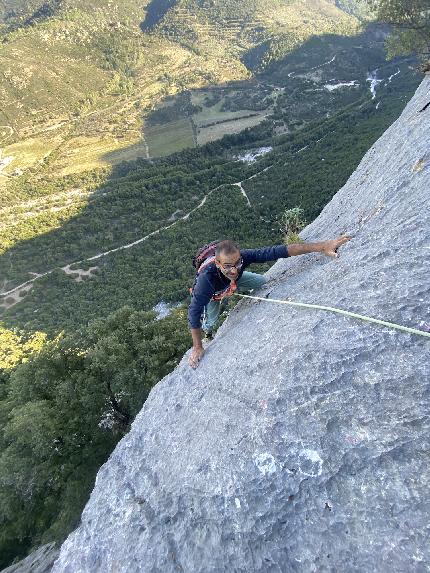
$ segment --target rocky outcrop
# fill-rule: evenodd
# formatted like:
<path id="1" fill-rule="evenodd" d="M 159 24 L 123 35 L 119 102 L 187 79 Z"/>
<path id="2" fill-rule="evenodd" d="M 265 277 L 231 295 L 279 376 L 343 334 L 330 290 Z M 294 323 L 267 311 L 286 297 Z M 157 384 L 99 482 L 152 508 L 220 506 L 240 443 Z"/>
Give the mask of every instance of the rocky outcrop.
<path id="1" fill-rule="evenodd" d="M 428 529 L 430 505 L 429 339 L 323 311 L 285 307 L 268 302 L 241 302 L 218 332 L 196 372 L 187 365 L 187 355 L 177 369 L 156 385 L 130 430 L 98 473 L 95 487 L 77 530 L 68 537 L 52 570 L 56 573 L 104 572 L 196 573 L 341 571 L 345 572 L 428 571 L 430 560 Z M 351 178 L 301 236 L 311 242 L 350 233 L 353 239 L 341 248 L 338 260 L 315 254 L 280 260 L 270 271 L 269 297 L 334 306 L 423 330 L 429 329 L 429 272 L 430 106 L 430 78 L 425 79 L 401 116 L 371 148 Z"/>
<path id="2" fill-rule="evenodd" d="M 55 543 L 50 543 L 40 547 L 23 560 L 2 570 L 2 573 L 49 573 L 52 569 L 53 564 L 59 554 L 59 549 Z"/>

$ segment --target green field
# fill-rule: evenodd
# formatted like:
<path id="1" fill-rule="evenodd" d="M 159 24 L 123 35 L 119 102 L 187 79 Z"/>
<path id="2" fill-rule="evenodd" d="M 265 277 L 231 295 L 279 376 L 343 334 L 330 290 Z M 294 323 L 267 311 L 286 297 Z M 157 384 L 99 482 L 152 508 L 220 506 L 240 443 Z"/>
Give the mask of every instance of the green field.
<path id="1" fill-rule="evenodd" d="M 199 145 L 203 145 L 206 143 L 214 141 L 221 138 L 225 135 L 229 135 L 239 133 L 248 128 L 256 126 L 266 118 L 268 114 L 264 113 L 258 113 L 251 116 L 246 115 L 227 121 L 223 120 L 222 123 L 217 123 L 213 125 L 206 125 L 205 127 L 197 128 L 197 140 Z"/>
<path id="2" fill-rule="evenodd" d="M 191 120 L 186 118 L 156 126 L 144 126 L 144 134 L 148 147 L 149 157 L 160 157 L 168 155 L 187 148 L 195 147 L 195 142 Z"/>

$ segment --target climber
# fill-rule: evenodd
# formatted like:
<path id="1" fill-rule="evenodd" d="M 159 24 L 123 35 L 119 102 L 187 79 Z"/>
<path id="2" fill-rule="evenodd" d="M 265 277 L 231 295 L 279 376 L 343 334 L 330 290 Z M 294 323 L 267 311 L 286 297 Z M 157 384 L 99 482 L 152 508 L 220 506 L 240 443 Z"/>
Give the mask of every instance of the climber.
<path id="1" fill-rule="evenodd" d="M 191 289 L 192 297 L 188 312 L 188 319 L 192 337 L 193 345 L 189 359 L 189 363 L 192 368 L 196 368 L 204 355 L 204 349 L 202 343 L 202 329 L 209 340 L 212 336 L 212 330 L 218 320 L 223 305 L 236 290 L 251 290 L 261 286 L 267 281 L 264 276 L 243 270 L 252 263 L 260 263 L 302 254 L 317 252 L 333 257 L 338 258 L 337 249 L 352 238 L 344 235 L 336 239 L 313 243 L 281 245 L 257 249 L 240 249 L 231 239 L 208 245 L 202 249 L 195 259 L 197 270 L 193 288 Z"/>

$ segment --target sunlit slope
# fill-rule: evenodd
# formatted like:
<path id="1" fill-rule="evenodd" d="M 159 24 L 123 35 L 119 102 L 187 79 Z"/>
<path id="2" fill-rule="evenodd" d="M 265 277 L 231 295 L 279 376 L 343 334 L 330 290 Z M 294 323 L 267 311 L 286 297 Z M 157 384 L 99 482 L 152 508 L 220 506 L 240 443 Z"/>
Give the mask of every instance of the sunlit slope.
<path id="1" fill-rule="evenodd" d="M 318 35 L 330 33 L 349 34 L 357 32 L 358 19 L 344 11 L 328 0 L 295 0 L 288 2 L 281 0 L 221 0 L 215 1 L 179 0 L 159 21 L 154 28 L 158 33 L 174 39 L 191 48 L 209 54 L 223 53 L 232 58 L 245 59 L 251 68 L 260 68 L 278 57 L 287 53 L 313 35 Z M 246 57 L 248 52 L 259 48 L 253 58 Z"/>
<path id="2" fill-rule="evenodd" d="M 131 0 L 115 4 L 110 2 L 69 0 L 61 2 L 23 4 L 3 1 L 0 5 L 0 12 L 5 19 L 1 27 L 2 41 L 0 45 L 0 159 L 8 158 L 0 168 L 0 176 L 20 175 L 25 169 L 46 170 L 47 163 L 52 174 L 65 174 L 138 157 L 148 157 L 148 150 L 142 130 L 143 120 L 152 108 L 166 96 L 190 88 L 248 78 L 253 68 L 259 68 L 295 47 L 312 35 L 330 32 L 350 34 L 357 29 L 357 20 L 326 0 L 298 0 L 288 3 L 272 0 L 198 2 L 185 0 L 174 3 L 148 26 L 147 14 L 156 4 Z"/>

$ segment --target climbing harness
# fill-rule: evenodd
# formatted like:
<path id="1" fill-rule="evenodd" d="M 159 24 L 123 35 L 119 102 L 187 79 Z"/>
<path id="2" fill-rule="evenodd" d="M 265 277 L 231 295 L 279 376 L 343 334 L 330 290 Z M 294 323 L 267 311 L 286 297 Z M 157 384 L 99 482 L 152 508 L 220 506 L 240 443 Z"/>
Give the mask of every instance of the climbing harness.
<path id="1" fill-rule="evenodd" d="M 237 296 L 263 301 L 272 302 L 289 305 L 330 311 L 338 313 L 385 326 L 396 329 L 430 338 L 430 332 L 426 332 L 421 330 L 392 323 L 341 309 L 334 307 L 324 306 L 320 305 L 296 302 L 262 297 L 233 293 Z"/>

